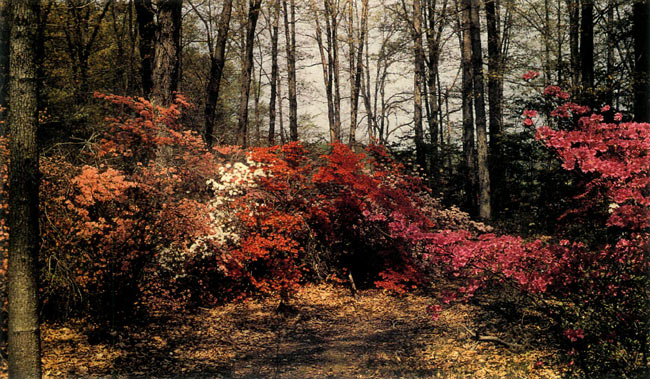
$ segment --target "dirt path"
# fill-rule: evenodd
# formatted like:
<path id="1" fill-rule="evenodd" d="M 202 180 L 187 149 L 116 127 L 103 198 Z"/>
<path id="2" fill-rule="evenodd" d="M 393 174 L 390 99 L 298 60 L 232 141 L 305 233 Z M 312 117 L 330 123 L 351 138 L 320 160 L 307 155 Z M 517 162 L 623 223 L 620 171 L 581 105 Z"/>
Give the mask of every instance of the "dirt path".
<path id="1" fill-rule="evenodd" d="M 555 352 L 550 350 L 531 350 L 512 352 L 501 346 L 470 339 L 460 324 L 471 326 L 477 310 L 468 306 L 458 306 L 443 312 L 438 321 L 434 321 L 423 311 L 432 301 L 424 296 L 411 295 L 400 297 L 390 296 L 376 290 L 362 292 L 356 300 L 346 290 L 327 286 L 312 286 L 303 290 L 295 299 L 296 314 L 281 317 L 275 311 L 276 301 L 252 301 L 205 310 L 193 315 L 171 317 L 150 325 L 127 328 L 106 337 L 106 341 L 94 341 L 93 333 L 83 332 L 82 325 L 48 326 L 44 327 L 44 374 L 49 377 L 179 377 L 296 378 L 319 377 L 345 378 L 438 377 L 559 377 L 558 369 L 552 363 Z M 500 333 L 505 338 L 513 338 L 507 333 Z"/>

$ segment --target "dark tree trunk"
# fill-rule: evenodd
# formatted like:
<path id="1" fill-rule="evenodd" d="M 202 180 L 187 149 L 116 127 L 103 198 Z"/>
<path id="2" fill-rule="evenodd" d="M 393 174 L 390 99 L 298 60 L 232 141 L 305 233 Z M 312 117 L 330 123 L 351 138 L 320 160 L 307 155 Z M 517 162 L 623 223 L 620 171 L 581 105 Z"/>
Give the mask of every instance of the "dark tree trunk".
<path id="1" fill-rule="evenodd" d="M 325 53 L 325 48 L 323 44 L 322 33 L 319 20 L 318 9 L 315 0 L 312 0 L 312 5 L 316 27 L 316 37 L 321 60 L 321 65 L 326 92 L 328 112 L 328 119 L 330 135 L 330 143 L 340 142 L 340 134 L 337 132 L 334 111 L 334 106 L 331 71 Z"/>
<path id="2" fill-rule="evenodd" d="M 425 68 L 423 44 L 422 25 L 422 10 L 420 0 L 413 0 L 413 29 L 414 51 L 414 62 L 415 66 L 414 81 L 414 130 L 415 134 L 414 139 L 416 150 L 416 162 L 421 170 L 426 170 L 426 147 L 424 142 L 423 127 L 422 96 L 422 89 L 425 79 Z"/>
<path id="3" fill-rule="evenodd" d="M 9 378 L 40 378 L 41 373 L 37 270 L 39 246 L 39 164 L 36 134 L 38 120 L 37 113 L 37 69 L 35 60 L 37 29 L 39 17 L 39 2 L 35 0 L 17 0 L 12 3 L 12 22 L 10 56 L 9 123 L 10 136 L 9 201 L 8 227 L 10 231 L 9 242 L 8 292 L 9 310 L 8 339 L 9 361 Z"/>
<path id="4" fill-rule="evenodd" d="M 361 77 L 363 70 L 363 58 L 364 54 L 363 52 L 365 37 L 367 26 L 367 10 L 368 0 L 362 0 L 362 12 L 360 29 L 356 57 L 356 66 L 352 86 L 353 90 L 351 102 L 351 114 L 352 118 L 350 123 L 349 144 L 352 147 L 356 142 L 356 132 L 358 109 L 358 101 L 361 84 Z"/>
<path id="5" fill-rule="evenodd" d="M 479 190 L 479 217 L 486 220 L 491 218 L 491 205 L 490 180 L 488 162 L 488 153 L 486 123 L 484 85 L 482 51 L 480 35 L 479 0 L 471 0 L 471 16 L 470 28 L 472 51 L 473 88 L 476 122 L 477 144 L 477 166 Z"/>
<path id="6" fill-rule="evenodd" d="M 636 122 L 650 122 L 650 5 L 649 0 L 637 0 L 634 4 L 634 18 L 633 22 L 634 36 L 635 62 L 634 68 L 635 72 L 634 79 L 634 113 Z"/>
<path id="7" fill-rule="evenodd" d="M 580 44 L 580 57 L 581 81 L 583 94 L 588 103 L 593 102 L 594 72 L 594 38 L 593 11 L 594 5 L 593 0 L 582 0 L 581 15 Z"/>
<path id="8" fill-rule="evenodd" d="M 275 12 L 274 13 L 273 24 L 271 34 L 271 62 L 272 68 L 270 84 L 269 117 L 269 121 L 268 142 L 269 146 L 273 146 L 275 142 L 276 105 L 277 86 L 278 78 L 278 35 L 280 11 L 280 0 L 275 0 L 274 8 Z"/>
<path id="9" fill-rule="evenodd" d="M 297 96 L 296 73 L 296 64 L 295 51 L 296 47 L 295 42 L 295 5 L 294 0 L 291 0 L 289 9 L 288 9 L 286 0 L 283 0 L 284 23 L 288 72 L 289 121 L 289 132 L 291 141 L 298 141 L 297 110 Z M 289 23 L 289 12 L 290 11 L 291 20 Z"/>
<path id="10" fill-rule="evenodd" d="M 0 107 L 3 109 L 0 109 L 0 136 L 4 136 L 6 134 L 4 121 L 6 120 L 7 115 L 6 108 L 7 110 L 8 92 L 9 88 L 8 84 L 9 78 L 9 70 L 10 24 L 10 13 L 9 0 L 0 0 Z"/>
<path id="11" fill-rule="evenodd" d="M 428 25 L 426 29 L 428 52 L 428 63 L 427 85 L 428 89 L 427 98 L 427 118 L 430 134 L 431 150 L 432 154 L 431 159 L 431 166 L 429 174 L 431 180 L 439 176 L 439 168 L 440 162 L 439 153 L 442 142 L 439 138 L 440 125 L 438 121 L 440 110 L 440 104 L 438 94 L 438 86 L 440 47 L 443 28 L 445 24 L 444 19 L 447 9 L 448 0 L 443 0 L 441 16 L 437 21 L 437 30 L 436 27 L 436 19 L 435 15 L 437 2 L 434 0 L 426 0 Z"/>
<path id="12" fill-rule="evenodd" d="M 210 148 L 214 142 L 214 128 L 216 122 L 219 129 L 219 135 L 223 135 L 223 121 L 216 119 L 216 110 L 225 61 L 227 44 L 232 7 L 232 0 L 225 0 L 219 21 L 217 39 L 214 48 L 214 53 L 211 57 L 210 74 L 207 87 L 207 97 L 205 111 L 205 137 L 206 143 Z"/>
<path id="13" fill-rule="evenodd" d="M 139 50 L 141 61 L 141 77 L 143 94 L 146 99 L 150 97 L 153 86 L 153 73 L 154 45 L 156 27 L 154 18 L 155 16 L 151 0 L 135 0 L 134 4 L 136 12 L 136 21 L 138 26 L 139 40 Z"/>
<path id="14" fill-rule="evenodd" d="M 467 177 L 465 182 L 466 202 L 465 207 L 472 215 L 476 214 L 477 208 L 477 179 L 475 141 L 473 109 L 473 103 L 472 99 L 473 89 L 472 64 L 472 47 L 470 31 L 470 25 L 471 13 L 470 0 L 462 0 L 458 25 L 461 50 L 462 70 L 462 104 L 463 126 L 463 148 L 464 170 Z"/>
<path id="15" fill-rule="evenodd" d="M 566 0 L 569 13 L 570 56 L 571 71 L 572 79 L 572 86 L 578 86 L 580 82 L 580 51 L 579 47 L 580 33 L 580 7 L 579 0 Z"/>
<path id="16" fill-rule="evenodd" d="M 338 49 L 338 8 L 335 10 L 331 0 L 324 0 L 326 13 L 325 17 L 326 23 L 327 45 L 329 78 L 331 82 L 333 94 L 334 114 L 335 132 L 339 141 L 341 138 L 341 130 L 340 107 L 341 103 L 340 88 L 340 69 Z"/>
<path id="17" fill-rule="evenodd" d="M 496 196 L 503 188 L 503 175 L 501 142 L 503 130 L 502 122 L 503 104 L 502 106 L 503 76 L 501 49 L 500 43 L 499 12 L 498 5 L 496 0 L 486 0 L 485 3 L 487 23 L 488 41 L 488 67 L 489 71 L 488 80 L 489 111 L 490 159 L 490 168 L 491 184 Z"/>
<path id="18" fill-rule="evenodd" d="M 250 93 L 251 76 L 253 69 L 253 52 L 255 32 L 261 4 L 262 0 L 250 0 L 246 28 L 245 55 L 242 70 L 242 83 L 241 87 L 239 111 L 237 135 L 238 135 L 238 143 L 243 147 L 248 147 L 247 133 L 248 125 L 248 105 Z"/>
<path id="19" fill-rule="evenodd" d="M 180 41 L 181 32 L 182 0 L 158 0 L 158 19 L 152 77 L 153 75 L 153 86 L 151 95 L 151 99 L 158 105 L 168 106 L 172 102 L 174 94 L 178 89 L 178 85 L 180 77 L 180 58 L 181 54 Z"/>

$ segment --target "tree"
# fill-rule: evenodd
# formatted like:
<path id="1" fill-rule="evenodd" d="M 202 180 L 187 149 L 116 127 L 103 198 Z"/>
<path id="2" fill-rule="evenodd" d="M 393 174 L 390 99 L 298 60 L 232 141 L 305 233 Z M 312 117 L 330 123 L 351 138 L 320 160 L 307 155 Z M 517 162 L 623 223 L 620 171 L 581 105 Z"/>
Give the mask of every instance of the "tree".
<path id="1" fill-rule="evenodd" d="M 217 119 L 217 114 L 216 109 L 220 91 L 221 83 L 226 57 L 226 47 L 228 39 L 230 21 L 232 10 L 232 0 L 225 0 L 219 19 L 217 35 L 216 40 L 213 45 L 213 37 L 211 33 L 211 22 L 212 16 L 209 12 L 206 16 L 201 15 L 197 8 L 191 3 L 196 12 L 199 16 L 207 30 L 207 40 L 210 63 L 210 69 L 206 91 L 207 96 L 205 108 L 205 126 L 204 135 L 206 143 L 210 148 L 214 142 L 214 130 L 215 124 L 221 128 L 223 123 Z M 221 135 L 223 130 L 217 134 Z"/>
<path id="2" fill-rule="evenodd" d="M 141 61 L 141 78 L 143 94 L 145 98 L 149 98 L 153 87 L 153 70 L 154 44 L 156 27 L 154 18 L 155 14 L 151 0 L 135 0 L 134 5 L 138 27 L 139 41 L 139 50 Z"/>
<path id="3" fill-rule="evenodd" d="M 485 0 L 485 9 L 487 22 L 488 46 L 488 89 L 489 111 L 490 159 L 490 176 L 492 189 L 501 189 L 503 180 L 502 169 L 499 165 L 502 158 L 501 149 L 501 142 L 503 130 L 503 75 L 501 51 L 501 42 L 499 22 L 499 8 L 496 0 Z"/>
<path id="4" fill-rule="evenodd" d="M 472 44 L 470 32 L 471 12 L 470 4 L 469 0 L 459 0 L 461 9 L 459 13 L 458 26 L 460 44 L 461 48 L 462 80 L 462 93 L 463 145 L 464 169 L 467 179 L 465 182 L 465 191 L 466 207 L 471 213 L 475 213 L 477 204 L 476 198 L 477 193 L 475 137 L 474 128 L 474 117 L 472 108 L 473 104 L 472 49 Z"/>
<path id="5" fill-rule="evenodd" d="M 1 0 L 0 3 L 0 104 L 3 108 L 7 107 L 9 68 L 9 64 L 8 60 L 9 56 L 10 27 L 9 0 Z M 0 122 L 0 136 L 5 135 L 5 125 Z M 0 112 L 0 121 L 4 121 L 6 118 L 6 112 Z"/>
<path id="6" fill-rule="evenodd" d="M 491 219 L 491 201 L 490 180 L 488 164 L 488 153 L 486 125 L 483 67 L 482 52 L 480 33 L 479 4 L 479 0 L 470 0 L 471 11 L 470 20 L 470 28 L 472 55 L 473 96 L 474 100 L 477 141 L 477 166 L 479 190 L 479 216 L 484 219 Z"/>
<path id="7" fill-rule="evenodd" d="M 426 169 L 426 156 L 425 149 L 422 116 L 423 118 L 422 105 L 422 89 L 425 79 L 424 53 L 422 37 L 422 6 L 420 0 L 414 0 L 413 5 L 413 25 L 412 29 L 414 45 L 414 63 L 415 67 L 414 78 L 414 123 L 416 155 L 416 161 L 421 169 Z"/>
<path id="8" fill-rule="evenodd" d="M 429 174 L 431 179 L 438 175 L 439 153 L 439 131 L 440 127 L 438 118 L 440 109 L 439 104 L 438 87 L 439 65 L 442 33 L 445 25 L 444 19 L 446 15 L 448 0 L 443 1 L 440 16 L 436 18 L 436 8 L 437 0 L 426 0 L 425 7 L 428 23 L 426 30 L 428 54 L 427 65 L 427 83 L 426 99 L 427 121 L 429 128 L 432 155 L 431 158 L 431 165 Z"/>
<path id="9" fill-rule="evenodd" d="M 583 93 L 591 100 L 586 102 L 591 106 L 593 101 L 594 81 L 594 24 L 593 20 L 594 0 L 582 0 L 581 15 L 580 42 L 580 55 L 581 81 Z"/>
<path id="10" fill-rule="evenodd" d="M 36 41 L 39 9 L 39 2 L 35 0 L 22 0 L 12 2 L 12 27 L 11 31 L 9 108 L 10 150 L 9 214 L 8 225 L 10 230 L 9 245 L 8 292 L 9 308 L 8 341 L 9 357 L 9 376 L 19 378 L 40 378 L 41 374 L 38 302 L 37 266 L 39 247 L 39 163 L 36 133 L 38 120 L 37 93 Z"/>
<path id="11" fill-rule="evenodd" d="M 648 0 L 636 0 L 633 9 L 634 15 L 633 24 L 634 46 L 634 56 L 635 60 L 634 65 L 635 74 L 633 79 L 634 87 L 634 114 L 636 122 L 650 122 L 650 4 Z"/>
<path id="12" fill-rule="evenodd" d="M 368 0 L 362 0 L 362 9 L 360 30 L 357 44 L 355 45 L 353 37 L 350 41 L 350 55 L 351 103 L 351 116 L 349 138 L 349 145 L 352 146 L 356 140 L 356 134 L 358 107 L 358 101 L 361 82 L 361 78 L 363 69 L 363 50 L 365 42 L 365 36 L 367 29 L 367 16 Z M 353 24 L 352 11 L 350 11 L 350 34 L 353 35 Z M 350 10 L 352 9 L 352 4 L 350 4 Z M 356 56 L 356 63 L 354 58 Z M 354 52 L 356 48 L 356 54 Z"/>
<path id="13" fill-rule="evenodd" d="M 248 146 L 247 134 L 248 124 L 248 105 L 250 93 L 250 87 L 251 77 L 253 70 L 253 52 L 255 32 L 259 15 L 262 0 L 250 0 L 247 19 L 246 28 L 245 55 L 241 73 L 242 77 L 242 81 L 240 93 L 240 98 L 237 135 L 238 137 L 238 143 L 244 147 Z"/>
<path id="14" fill-rule="evenodd" d="M 170 104 L 173 99 L 173 95 L 178 89 L 178 85 L 180 77 L 180 56 L 181 52 L 180 43 L 182 12 L 182 0 L 159 0 L 157 12 L 157 29 L 154 52 L 153 67 L 152 71 L 153 83 L 151 98 L 157 104 L 166 106 Z"/>
<path id="15" fill-rule="evenodd" d="M 323 80 L 325 85 L 328 109 L 328 116 L 330 136 L 330 143 L 340 142 L 340 128 L 337 129 L 336 125 L 335 108 L 333 94 L 333 82 L 331 66 L 331 61 L 326 58 L 324 42 L 322 36 L 322 30 L 320 24 L 320 20 L 315 0 L 312 1 L 313 14 L 316 26 L 316 38 L 319 50 L 321 61 L 321 66 L 323 74 Z"/>
<path id="16" fill-rule="evenodd" d="M 71 65 L 73 82 L 76 83 L 75 90 L 75 101 L 77 105 L 81 105 L 86 104 L 91 95 L 89 88 L 89 61 L 93 47 L 98 36 L 102 22 L 113 0 L 107 0 L 104 4 L 100 13 L 96 17 L 95 25 L 91 27 L 95 3 L 82 0 L 67 0 L 66 5 L 68 20 L 63 30 L 64 30 Z"/>
<path id="17" fill-rule="evenodd" d="M 288 8 L 286 0 L 283 0 L 284 30 L 285 32 L 288 80 L 289 115 L 289 132 L 291 141 L 298 141 L 297 112 L 296 63 L 296 37 L 295 26 L 296 22 L 295 15 L 295 0 L 290 0 L 290 7 Z M 291 17 L 289 22 L 289 12 Z"/>
<path id="18" fill-rule="evenodd" d="M 270 91 L 269 110 L 269 123 L 268 142 L 269 146 L 273 146 L 275 143 L 275 133 L 276 111 L 276 101 L 278 82 L 278 35 L 280 11 L 280 0 L 274 0 L 274 12 L 271 31 L 271 45 L 272 55 L 271 60 L 272 70 L 270 83 L 271 87 Z"/>

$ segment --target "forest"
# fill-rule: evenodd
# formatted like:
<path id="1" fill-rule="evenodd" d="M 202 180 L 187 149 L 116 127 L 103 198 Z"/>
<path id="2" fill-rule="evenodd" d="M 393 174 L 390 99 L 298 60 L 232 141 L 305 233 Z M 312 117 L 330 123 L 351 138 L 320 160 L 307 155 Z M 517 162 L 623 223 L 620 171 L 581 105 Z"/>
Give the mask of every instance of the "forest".
<path id="1" fill-rule="evenodd" d="M 452 378 L 646 378 L 650 372 L 650 0 L 0 0 L 0 377 L 335 378 L 447 377 Z"/>

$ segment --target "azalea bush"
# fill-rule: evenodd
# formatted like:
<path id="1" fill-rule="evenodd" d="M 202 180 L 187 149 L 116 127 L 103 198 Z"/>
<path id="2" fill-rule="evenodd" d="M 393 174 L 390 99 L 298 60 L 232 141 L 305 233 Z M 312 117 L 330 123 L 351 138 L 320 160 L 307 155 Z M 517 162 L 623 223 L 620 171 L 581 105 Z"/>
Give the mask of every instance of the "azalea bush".
<path id="1" fill-rule="evenodd" d="M 41 252 L 43 302 L 51 315 L 56 310 L 83 309 L 106 315 L 123 311 L 128 313 L 135 309 L 155 310 L 183 305 L 185 295 L 183 286 L 176 285 L 183 277 L 172 264 L 176 260 L 184 261 L 191 252 L 189 248 L 198 237 L 209 233 L 211 226 L 206 212 L 208 191 L 203 183 L 215 173 L 215 163 L 198 135 L 184 130 L 178 122 L 182 107 L 187 106 L 181 96 L 168 108 L 155 107 L 145 100 L 113 96 L 97 96 L 123 108 L 123 114 L 107 120 L 109 125 L 104 138 L 84 158 L 85 164 L 73 164 L 59 157 L 44 157 L 42 164 L 42 230 L 43 240 Z"/>

